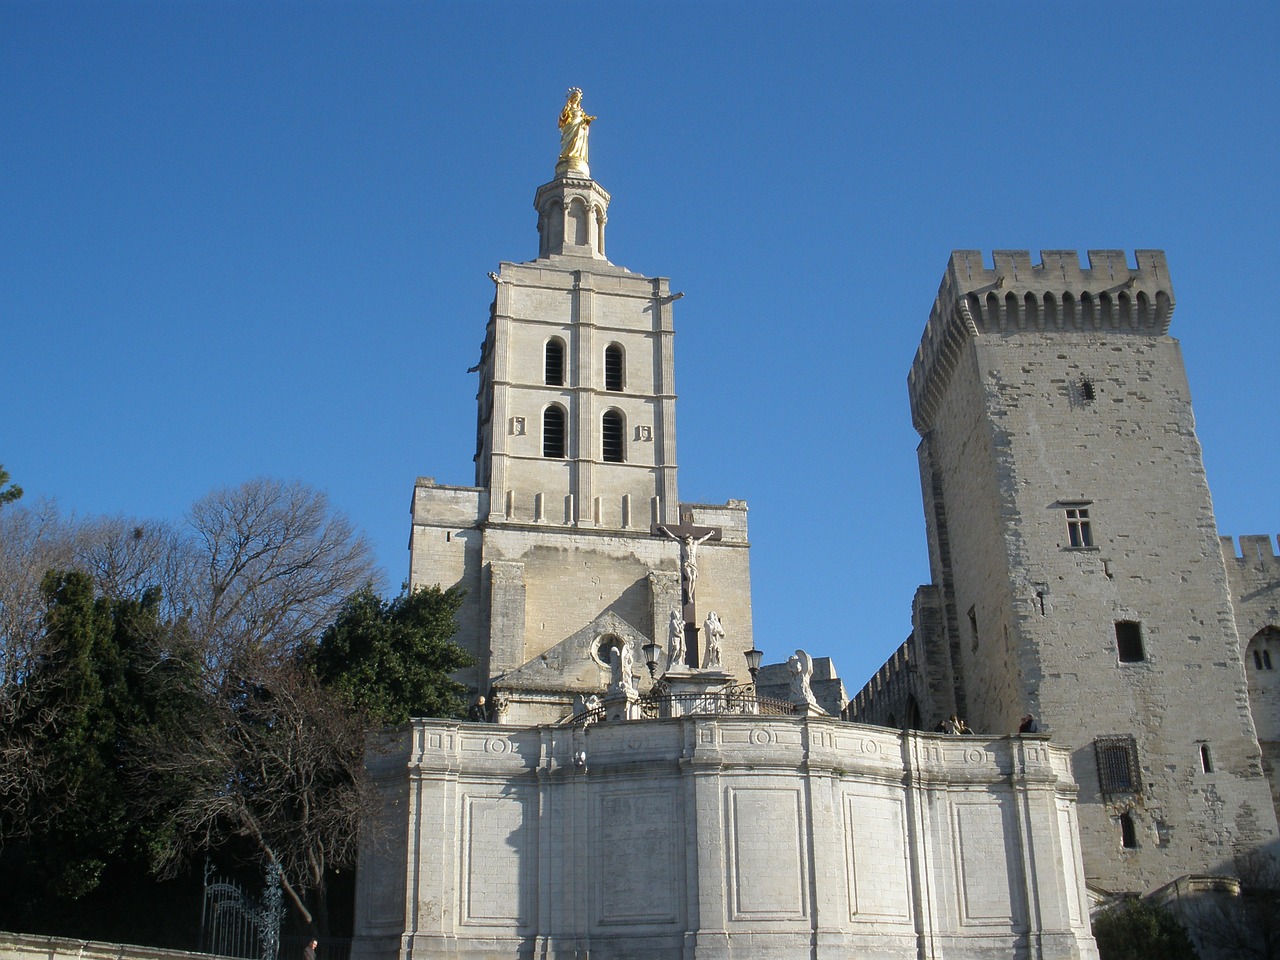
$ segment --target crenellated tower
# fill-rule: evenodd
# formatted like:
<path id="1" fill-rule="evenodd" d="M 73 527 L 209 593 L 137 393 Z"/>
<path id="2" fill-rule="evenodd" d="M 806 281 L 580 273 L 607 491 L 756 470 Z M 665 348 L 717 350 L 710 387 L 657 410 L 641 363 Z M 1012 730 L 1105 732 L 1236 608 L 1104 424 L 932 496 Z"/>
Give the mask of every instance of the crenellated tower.
<path id="1" fill-rule="evenodd" d="M 1228 583 L 1178 342 L 1167 335 L 1175 301 L 1162 251 L 1137 250 L 1132 266 L 1122 251 L 1089 251 L 1087 269 L 1074 251 L 1044 251 L 1038 264 L 1024 251 L 995 251 L 991 267 L 977 250 L 953 252 L 908 378 L 913 421 L 921 436 L 919 456 L 933 584 L 919 598 L 912 660 L 923 673 L 915 688 L 927 724 L 956 711 L 978 732 L 1013 732 L 1026 712 L 1073 751 L 1086 870 L 1098 889 L 1146 891 L 1183 874 L 1232 872 L 1236 853 L 1276 841 L 1276 820 L 1260 758 Z"/>

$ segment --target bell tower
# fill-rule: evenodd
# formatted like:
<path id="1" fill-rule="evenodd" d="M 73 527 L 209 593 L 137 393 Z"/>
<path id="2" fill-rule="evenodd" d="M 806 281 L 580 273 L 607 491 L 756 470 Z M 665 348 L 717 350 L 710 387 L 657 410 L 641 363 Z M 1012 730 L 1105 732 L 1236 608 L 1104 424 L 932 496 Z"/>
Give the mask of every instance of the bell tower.
<path id="1" fill-rule="evenodd" d="M 599 644 L 628 643 L 643 671 L 643 642 L 666 640 L 671 612 L 682 609 L 680 544 L 658 528 L 716 531 L 699 549 L 698 608 L 702 617 L 714 609 L 725 627 L 724 657 L 731 670 L 746 672 L 735 660 L 752 645 L 745 503 L 680 504 L 677 485 L 673 303 L 680 298 L 665 278 L 643 276 L 609 262 L 604 251 L 609 194 L 591 177 L 586 155 L 591 118 L 582 111 L 580 91 L 571 90 L 560 119 L 561 147 L 553 179 L 535 192 L 539 246 L 536 260 L 500 263 L 479 363 L 475 487 L 444 487 L 424 477 L 415 488 L 411 542 L 411 584 L 461 584 L 468 590 L 457 640 L 477 658 L 476 690 L 510 691 L 513 722 L 555 720 L 578 693 L 597 693 L 609 661 Z"/>

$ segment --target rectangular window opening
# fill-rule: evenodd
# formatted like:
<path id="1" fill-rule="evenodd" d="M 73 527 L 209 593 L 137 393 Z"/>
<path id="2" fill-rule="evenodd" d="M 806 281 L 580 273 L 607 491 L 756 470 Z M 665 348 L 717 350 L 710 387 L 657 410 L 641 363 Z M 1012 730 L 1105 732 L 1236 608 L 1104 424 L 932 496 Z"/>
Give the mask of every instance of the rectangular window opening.
<path id="1" fill-rule="evenodd" d="M 1140 623 L 1132 621 L 1117 621 L 1115 625 L 1115 632 L 1118 658 L 1120 662 L 1142 662 L 1145 658 L 1141 627 Z"/>

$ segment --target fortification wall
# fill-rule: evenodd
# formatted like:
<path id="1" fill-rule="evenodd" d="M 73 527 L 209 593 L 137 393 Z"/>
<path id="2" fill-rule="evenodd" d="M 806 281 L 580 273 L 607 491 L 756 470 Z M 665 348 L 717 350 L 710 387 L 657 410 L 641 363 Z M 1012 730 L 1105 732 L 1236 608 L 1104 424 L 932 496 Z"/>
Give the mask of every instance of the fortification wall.
<path id="1" fill-rule="evenodd" d="M 729 960 L 824 960 L 838 957 L 1093 958 L 1068 755 L 1040 738 L 961 738 L 905 734 L 823 718 L 710 716 L 568 727 L 501 727 L 421 720 L 392 734 L 368 756 L 382 805 L 362 835 L 353 960 L 421 960 L 437 957 L 587 956 L 597 960 Z"/>

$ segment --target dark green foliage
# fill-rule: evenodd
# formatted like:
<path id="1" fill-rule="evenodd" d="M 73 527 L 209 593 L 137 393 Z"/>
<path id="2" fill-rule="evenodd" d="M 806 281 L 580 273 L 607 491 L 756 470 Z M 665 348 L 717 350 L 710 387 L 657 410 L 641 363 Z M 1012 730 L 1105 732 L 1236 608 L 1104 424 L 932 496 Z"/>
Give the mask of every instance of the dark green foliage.
<path id="1" fill-rule="evenodd" d="M 1198 960 L 1198 955 L 1184 927 L 1167 909 L 1149 901 L 1138 899 L 1130 899 L 1108 908 L 1098 915 L 1093 922 L 1093 932 L 1098 945 L 1100 960 Z"/>
<path id="2" fill-rule="evenodd" d="M 448 675 L 473 663 L 451 639 L 457 628 L 455 617 L 464 596 L 459 588 L 444 590 L 437 586 L 401 592 L 399 596 L 385 601 L 368 585 L 347 599 L 334 624 L 327 629 L 314 653 L 314 667 L 321 682 L 338 688 L 356 705 L 368 711 L 372 723 L 395 724 L 406 722 L 411 717 L 462 717 L 466 689 Z"/>
<path id="3" fill-rule="evenodd" d="M 10 479 L 10 475 L 0 463 L 0 506 L 13 502 L 21 498 L 23 494 L 22 488 L 15 484 L 10 484 L 6 489 L 5 485 Z"/>
<path id="4" fill-rule="evenodd" d="M 136 601 L 95 597 L 91 579 L 83 573 L 51 571 L 41 585 L 48 605 L 39 655 L 30 671 L 12 691 L 14 724 L 2 734 L 9 761 L 23 764 L 29 773 L 20 790 L 7 791 L 0 813 L 0 876 L 17 869 L 27 898 L 80 898 L 97 888 L 108 863 L 118 860 L 145 860 L 156 820 L 131 804 L 128 780 L 143 741 L 170 734 L 192 719 L 191 700 L 200 675 L 181 628 L 161 622 L 157 615 L 159 594 L 152 590 Z"/>

